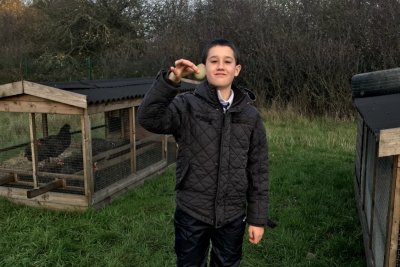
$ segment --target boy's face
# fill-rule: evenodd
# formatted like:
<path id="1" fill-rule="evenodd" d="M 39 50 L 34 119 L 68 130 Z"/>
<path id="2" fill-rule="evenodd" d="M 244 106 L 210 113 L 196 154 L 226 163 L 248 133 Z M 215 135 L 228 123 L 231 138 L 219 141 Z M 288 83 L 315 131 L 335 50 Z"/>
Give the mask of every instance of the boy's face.
<path id="1" fill-rule="evenodd" d="M 237 65 L 235 59 L 233 50 L 228 46 L 222 46 L 218 45 L 212 47 L 209 49 L 206 61 L 206 75 L 207 79 L 210 84 L 215 86 L 219 89 L 230 89 L 234 78 L 239 75 L 241 69 L 241 65 Z"/>

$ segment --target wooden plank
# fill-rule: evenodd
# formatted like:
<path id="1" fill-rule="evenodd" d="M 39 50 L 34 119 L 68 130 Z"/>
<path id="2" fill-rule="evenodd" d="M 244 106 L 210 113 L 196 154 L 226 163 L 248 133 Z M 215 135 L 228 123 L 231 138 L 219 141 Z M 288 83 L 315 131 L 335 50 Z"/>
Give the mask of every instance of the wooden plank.
<path id="1" fill-rule="evenodd" d="M 361 196 L 357 190 L 357 186 L 356 177 L 354 177 L 354 183 L 353 185 L 355 194 L 356 204 L 357 209 L 362 229 L 363 237 L 363 241 L 367 266 L 368 267 L 375 267 L 373 259 L 373 253 L 371 249 L 368 245 L 370 242 L 370 236 L 366 233 L 368 233 L 368 226 L 365 214 L 365 211 L 362 206 Z"/>
<path id="2" fill-rule="evenodd" d="M 141 98 L 134 98 L 136 99 L 131 99 L 120 101 L 116 101 L 104 103 L 96 104 L 92 104 L 88 106 L 88 114 L 93 114 L 102 112 L 108 112 L 116 110 L 130 108 L 134 106 L 138 106 L 141 104 L 142 100 Z"/>
<path id="3" fill-rule="evenodd" d="M 381 130 L 379 134 L 379 157 L 389 156 L 394 155 L 399 155 L 400 153 L 400 126 L 399 128 L 385 129 Z"/>
<path id="4" fill-rule="evenodd" d="M 19 82 L 7 83 L 9 84 L 0 85 L 0 98 L 8 97 L 11 96 L 18 95 L 23 93 L 23 85 L 22 81 L 17 81 Z"/>
<path id="5" fill-rule="evenodd" d="M 84 172 L 85 190 L 85 194 L 88 198 L 88 202 L 91 203 L 92 197 L 94 191 L 93 172 L 92 152 L 91 141 L 91 124 L 89 116 L 87 113 L 87 110 L 85 110 L 85 114 L 81 116 L 82 139 L 82 146 L 83 160 Z"/>
<path id="6" fill-rule="evenodd" d="M 35 114 L 33 113 L 29 113 L 29 119 L 30 139 L 31 144 L 32 160 L 32 169 L 33 185 L 36 189 L 38 186 L 38 178 L 37 180 L 38 174 L 37 176 L 38 168 L 38 163 L 37 146 L 36 139 L 37 141 L 36 131 L 36 127 Z"/>
<path id="7" fill-rule="evenodd" d="M 130 132 L 130 142 L 131 148 L 130 146 L 131 156 L 131 173 L 136 173 L 136 167 L 137 169 L 136 162 L 137 164 L 136 157 L 136 112 L 135 107 L 131 107 L 133 108 L 130 108 L 129 124 Z"/>
<path id="8" fill-rule="evenodd" d="M 28 199 L 27 196 L 27 189 L 18 188 L 4 187 L 0 186 L 0 196 L 6 197 L 11 201 L 17 203 L 35 207 L 43 207 L 58 210 L 86 210 L 88 207 L 88 202 L 86 196 L 82 195 L 75 194 L 71 194 L 56 192 L 48 192 L 34 198 Z"/>
<path id="9" fill-rule="evenodd" d="M 66 104 L 86 109 L 87 107 L 87 96 L 79 94 L 43 85 L 27 81 L 23 81 L 24 93 L 27 94 L 36 96 L 47 99 Z"/>
<path id="10" fill-rule="evenodd" d="M 63 183 L 63 181 L 59 179 L 57 179 L 55 180 L 37 188 L 28 190 L 27 193 L 27 198 L 31 198 L 36 197 L 52 190 L 58 188 L 62 187 Z"/>
<path id="11" fill-rule="evenodd" d="M 387 264 L 386 266 L 392 267 L 396 266 L 397 252 L 398 246 L 399 232 L 400 210 L 400 157 L 396 155 L 394 165 L 394 173 L 392 187 L 392 193 L 390 207 L 391 205 L 390 217 L 388 217 L 390 221 L 390 226 L 388 229 L 388 241 L 389 245 L 387 248 L 388 251 L 386 256 L 387 258 L 386 262 Z"/>
<path id="12" fill-rule="evenodd" d="M 37 176 L 49 177 L 63 179 L 82 180 L 84 180 L 83 176 L 81 175 L 68 174 L 56 173 L 44 172 L 38 171 L 37 174 Z M 0 168 L 0 171 L 5 172 L 22 175 L 31 175 L 34 173 L 30 170 L 19 170 L 8 168 Z"/>
<path id="13" fill-rule="evenodd" d="M 372 184 L 371 201 L 371 205 L 370 224 L 370 231 L 369 233 L 371 238 L 370 241 L 369 247 L 372 248 L 372 238 L 374 231 L 375 211 L 375 195 L 376 187 L 377 173 L 376 168 L 377 170 L 378 149 L 378 144 L 375 140 L 374 144 L 375 146 L 375 152 L 373 164 L 374 165 L 373 168 Z"/>
<path id="14" fill-rule="evenodd" d="M 360 194 L 361 206 L 364 210 L 365 208 L 365 200 L 366 182 L 366 173 L 367 165 L 366 167 L 367 159 L 367 153 L 368 149 L 367 146 L 368 142 L 369 134 L 367 126 L 363 122 L 363 145 L 362 143 L 363 148 L 362 151 L 363 151 L 362 155 L 361 166 L 361 177 Z"/>
<path id="15" fill-rule="evenodd" d="M 15 97 L 15 99 L 9 99 L 9 98 L 2 100 L 0 98 L 0 111 L 11 112 L 21 112 L 42 113 L 65 114 L 70 114 L 74 115 L 79 114 L 83 114 L 83 109 L 65 104 L 43 99 L 36 98 L 36 101 L 32 96 L 28 98 L 24 95 L 19 97 Z"/>

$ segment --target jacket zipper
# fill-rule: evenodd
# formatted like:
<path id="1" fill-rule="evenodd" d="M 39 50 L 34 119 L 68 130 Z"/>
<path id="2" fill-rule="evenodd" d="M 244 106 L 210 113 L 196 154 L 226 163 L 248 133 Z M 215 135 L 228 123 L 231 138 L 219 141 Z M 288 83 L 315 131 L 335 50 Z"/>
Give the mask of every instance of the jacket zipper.
<path id="1" fill-rule="evenodd" d="M 220 140 L 220 145 L 219 154 L 220 152 L 219 158 L 218 169 L 217 182 L 216 180 L 217 185 L 216 196 L 214 201 L 215 219 L 214 226 L 216 227 L 220 226 L 218 224 L 217 213 L 217 209 L 218 203 L 217 205 L 218 200 L 219 190 L 219 185 L 221 173 L 222 157 L 222 151 L 224 143 L 224 136 L 226 125 L 225 127 L 226 121 L 226 115 L 228 111 L 228 109 L 224 114 L 223 112 L 223 117 L 221 133 Z M 217 110 L 222 110 L 218 108 Z"/>

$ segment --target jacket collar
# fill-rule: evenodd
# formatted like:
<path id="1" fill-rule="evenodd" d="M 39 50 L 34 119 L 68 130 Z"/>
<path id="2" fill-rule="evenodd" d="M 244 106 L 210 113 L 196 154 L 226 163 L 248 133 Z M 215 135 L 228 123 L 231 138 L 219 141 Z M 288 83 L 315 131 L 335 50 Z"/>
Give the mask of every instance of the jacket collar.
<path id="1" fill-rule="evenodd" d="M 216 87 L 209 84 L 207 80 L 204 81 L 196 86 L 194 93 L 203 99 L 216 108 L 221 107 L 220 101 L 219 101 Z M 244 107 L 244 105 L 252 103 L 255 101 L 255 96 L 250 90 L 232 85 L 232 89 L 234 93 L 234 97 L 232 105 L 229 110 L 234 112 L 238 108 L 240 109 Z"/>

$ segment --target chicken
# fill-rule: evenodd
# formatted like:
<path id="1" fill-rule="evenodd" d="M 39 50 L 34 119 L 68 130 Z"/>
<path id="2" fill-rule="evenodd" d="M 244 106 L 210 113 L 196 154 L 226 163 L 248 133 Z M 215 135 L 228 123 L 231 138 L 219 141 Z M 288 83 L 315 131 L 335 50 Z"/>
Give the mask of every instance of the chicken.
<path id="1" fill-rule="evenodd" d="M 71 142 L 71 135 L 70 130 L 71 128 L 69 124 L 64 124 L 57 135 L 52 135 L 47 137 L 41 138 L 37 140 L 37 151 L 38 161 L 42 161 L 50 158 L 59 156 L 62 153 L 70 146 Z M 29 144 L 25 149 L 25 157 L 30 161 L 32 161 L 32 156 L 31 145 Z"/>

